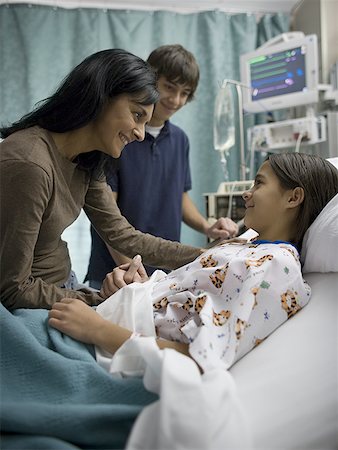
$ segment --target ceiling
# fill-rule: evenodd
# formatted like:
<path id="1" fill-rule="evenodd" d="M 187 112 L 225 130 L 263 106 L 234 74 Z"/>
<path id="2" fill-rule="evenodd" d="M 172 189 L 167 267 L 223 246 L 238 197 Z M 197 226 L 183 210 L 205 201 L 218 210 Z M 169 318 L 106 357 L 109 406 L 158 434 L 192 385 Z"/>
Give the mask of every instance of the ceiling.
<path id="1" fill-rule="evenodd" d="M 144 10 L 162 10 L 173 11 L 181 13 L 187 13 L 210 10 L 217 10 L 238 13 L 242 12 L 253 13 L 280 12 L 290 12 L 299 4 L 306 0 L 182 0 L 87 0 L 10 0 L 4 1 L 0 0 L 0 4 L 19 3 L 50 5 L 55 7 L 72 8 L 84 7 L 93 8 L 116 9 L 131 10 L 129 9 Z"/>

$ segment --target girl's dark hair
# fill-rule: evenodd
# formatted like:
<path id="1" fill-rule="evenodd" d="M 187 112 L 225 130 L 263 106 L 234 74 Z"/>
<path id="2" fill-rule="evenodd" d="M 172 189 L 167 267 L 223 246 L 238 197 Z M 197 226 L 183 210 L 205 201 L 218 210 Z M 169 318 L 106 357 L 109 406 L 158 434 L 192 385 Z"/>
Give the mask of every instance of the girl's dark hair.
<path id="1" fill-rule="evenodd" d="M 155 104 L 160 99 L 156 86 L 157 77 L 154 71 L 148 63 L 133 54 L 121 49 L 110 49 L 97 52 L 89 56 L 70 72 L 53 95 L 37 104 L 35 109 L 10 126 L 0 128 L 0 136 L 5 138 L 17 131 L 37 125 L 52 132 L 62 133 L 83 127 L 95 119 L 110 100 L 121 94 L 128 94 L 134 96 L 143 105 Z M 113 161 L 111 157 L 99 151 L 88 153 L 80 154 L 77 161 L 79 166 L 87 169 L 96 177 L 101 177 L 107 170 L 107 162 Z"/>
<path id="2" fill-rule="evenodd" d="M 269 155 L 267 159 L 284 189 L 293 189 L 297 187 L 302 187 L 304 191 L 304 200 L 300 206 L 297 221 L 297 228 L 295 231 L 294 243 L 301 249 L 303 238 L 306 231 L 329 201 L 338 193 L 338 170 L 329 162 L 318 156 L 299 153 L 283 153 Z"/>
<path id="3" fill-rule="evenodd" d="M 171 45 L 164 45 L 159 47 L 152 51 L 147 60 L 149 63 L 157 73 L 158 77 L 162 76 L 166 77 L 169 81 L 178 83 L 189 86 L 191 90 L 188 100 L 189 101 L 193 100 L 194 96 L 199 80 L 199 68 L 196 60 L 193 54 L 187 50 L 182 45 L 176 44 Z"/>

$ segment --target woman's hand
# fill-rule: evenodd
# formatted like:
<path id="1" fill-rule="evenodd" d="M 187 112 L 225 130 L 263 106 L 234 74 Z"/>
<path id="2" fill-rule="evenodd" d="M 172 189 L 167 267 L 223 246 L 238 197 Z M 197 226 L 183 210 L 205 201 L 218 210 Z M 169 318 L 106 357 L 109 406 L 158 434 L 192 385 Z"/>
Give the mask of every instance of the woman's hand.
<path id="1" fill-rule="evenodd" d="M 136 255 L 133 259 L 131 263 L 126 263 L 119 266 L 115 268 L 112 272 L 107 274 L 100 291 L 100 295 L 105 299 L 110 296 L 118 290 L 123 287 L 134 282 L 138 282 L 142 283 L 148 280 L 149 278 L 144 267 L 142 263 L 142 259 L 140 255 Z"/>
<path id="2" fill-rule="evenodd" d="M 49 312 L 49 318 L 48 322 L 50 326 L 56 328 L 61 332 L 70 336 L 75 339 L 88 344 L 95 344 L 98 340 L 98 334 L 105 320 L 89 306 L 79 299 L 63 298 L 62 300 L 53 304 L 52 308 Z"/>

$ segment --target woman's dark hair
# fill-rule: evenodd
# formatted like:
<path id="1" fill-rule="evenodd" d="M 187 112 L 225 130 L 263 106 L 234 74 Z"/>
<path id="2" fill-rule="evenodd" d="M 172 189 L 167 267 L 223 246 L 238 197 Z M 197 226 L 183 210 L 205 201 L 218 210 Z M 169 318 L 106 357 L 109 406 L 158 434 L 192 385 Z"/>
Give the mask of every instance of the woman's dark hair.
<path id="1" fill-rule="evenodd" d="M 156 86 L 157 77 L 154 71 L 148 63 L 135 55 L 121 49 L 110 49 L 97 52 L 89 56 L 70 72 L 53 95 L 37 104 L 35 109 L 10 126 L 0 128 L 0 135 L 5 138 L 17 131 L 37 125 L 52 132 L 62 133 L 83 127 L 95 119 L 110 100 L 121 94 L 128 94 L 134 96 L 143 105 L 155 104 L 158 100 L 159 96 Z M 83 168 L 88 168 L 93 175 L 99 178 L 106 170 L 106 162 L 113 161 L 111 157 L 98 151 L 80 154 L 78 158 L 78 165 Z"/>
<path id="2" fill-rule="evenodd" d="M 152 51 L 147 60 L 149 63 L 157 73 L 158 77 L 162 76 L 166 77 L 169 81 L 178 83 L 189 86 L 191 90 L 188 100 L 189 101 L 193 100 L 195 91 L 196 91 L 199 80 L 199 68 L 196 60 L 193 54 L 187 50 L 180 44 L 174 44 L 172 45 L 164 45 L 159 47 Z"/>
<path id="3" fill-rule="evenodd" d="M 297 221 L 297 228 L 295 231 L 294 243 L 301 249 L 303 238 L 306 231 L 329 201 L 338 193 L 338 170 L 329 162 L 318 156 L 299 153 L 283 153 L 269 155 L 267 159 L 284 189 L 293 189 L 297 187 L 302 187 L 304 191 L 304 200 L 300 206 Z"/>

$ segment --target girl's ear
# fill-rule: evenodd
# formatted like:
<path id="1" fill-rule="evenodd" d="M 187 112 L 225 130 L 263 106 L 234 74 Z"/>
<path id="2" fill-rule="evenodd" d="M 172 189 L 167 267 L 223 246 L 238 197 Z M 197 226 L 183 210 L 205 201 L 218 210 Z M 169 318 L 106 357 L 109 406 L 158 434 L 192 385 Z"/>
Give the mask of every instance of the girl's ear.
<path id="1" fill-rule="evenodd" d="M 297 187 L 291 190 L 288 198 L 288 208 L 294 208 L 300 205 L 304 200 L 304 189 L 301 187 Z"/>

